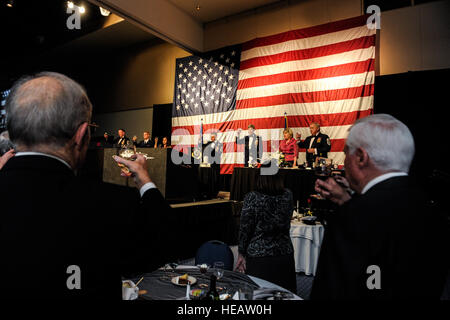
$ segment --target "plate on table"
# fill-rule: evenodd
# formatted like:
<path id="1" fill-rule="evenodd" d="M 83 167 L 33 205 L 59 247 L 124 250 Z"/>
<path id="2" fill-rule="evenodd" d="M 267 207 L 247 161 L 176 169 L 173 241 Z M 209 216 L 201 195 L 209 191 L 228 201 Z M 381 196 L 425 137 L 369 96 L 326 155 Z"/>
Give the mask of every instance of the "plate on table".
<path id="1" fill-rule="evenodd" d="M 304 224 L 311 225 L 315 225 L 316 223 L 317 217 L 315 216 L 306 216 L 308 217 L 304 217 L 301 219 Z"/>
<path id="2" fill-rule="evenodd" d="M 187 283 L 184 283 L 180 284 L 179 281 L 179 277 L 181 276 L 175 276 L 177 277 L 173 277 L 171 280 L 172 283 L 179 286 L 187 286 Z M 188 276 L 188 280 L 190 284 L 191 285 L 195 284 L 197 281 L 196 277 Z"/>

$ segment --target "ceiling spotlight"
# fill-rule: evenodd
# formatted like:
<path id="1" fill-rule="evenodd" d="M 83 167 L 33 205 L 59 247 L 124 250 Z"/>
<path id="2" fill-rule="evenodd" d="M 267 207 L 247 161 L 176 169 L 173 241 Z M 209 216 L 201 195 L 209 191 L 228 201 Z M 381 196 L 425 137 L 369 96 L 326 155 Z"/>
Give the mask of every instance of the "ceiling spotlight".
<path id="1" fill-rule="evenodd" d="M 74 7 L 74 3 L 70 1 L 67 2 L 67 7 L 71 9 L 75 8 Z"/>
<path id="2" fill-rule="evenodd" d="M 85 13 L 85 7 L 83 6 L 79 6 L 81 7 L 78 7 L 80 13 L 83 14 Z"/>
<path id="3" fill-rule="evenodd" d="M 99 7 L 101 15 L 104 16 L 109 16 L 111 12 L 106 9 L 105 9 L 101 7 Z"/>
<path id="4" fill-rule="evenodd" d="M 6 6 L 12 8 L 14 5 L 14 0 L 8 0 L 6 4 Z"/>

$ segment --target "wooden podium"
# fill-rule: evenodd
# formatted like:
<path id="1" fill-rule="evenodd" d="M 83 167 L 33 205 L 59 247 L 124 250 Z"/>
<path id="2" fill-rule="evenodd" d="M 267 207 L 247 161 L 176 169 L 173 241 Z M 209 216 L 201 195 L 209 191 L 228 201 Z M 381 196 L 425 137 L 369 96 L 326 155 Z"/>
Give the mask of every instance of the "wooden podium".
<path id="1" fill-rule="evenodd" d="M 197 191 L 197 180 L 194 169 L 183 166 L 179 166 L 172 163 L 171 158 L 172 148 L 165 149 L 161 148 L 137 148 L 136 151 L 146 154 L 155 159 L 147 160 L 148 171 L 152 180 L 163 195 L 167 199 L 192 202 Z M 122 177 L 120 174 L 120 169 L 112 157 L 117 154 L 117 148 L 105 148 L 103 160 L 103 181 L 106 182 L 124 186 L 135 187 L 134 178 Z"/>

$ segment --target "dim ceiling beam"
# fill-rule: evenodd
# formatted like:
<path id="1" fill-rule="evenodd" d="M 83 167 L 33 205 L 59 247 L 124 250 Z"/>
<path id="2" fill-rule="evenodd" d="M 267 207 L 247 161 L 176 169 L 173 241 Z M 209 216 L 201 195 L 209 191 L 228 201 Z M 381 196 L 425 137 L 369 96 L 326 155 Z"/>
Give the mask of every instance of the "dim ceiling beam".
<path id="1" fill-rule="evenodd" d="M 89 0 L 89 2 L 106 9 L 120 16 L 128 21 L 160 38 L 165 40 L 191 52 L 203 52 L 203 28 L 202 24 L 196 21 L 189 15 L 178 8 L 168 1 L 164 0 Z"/>

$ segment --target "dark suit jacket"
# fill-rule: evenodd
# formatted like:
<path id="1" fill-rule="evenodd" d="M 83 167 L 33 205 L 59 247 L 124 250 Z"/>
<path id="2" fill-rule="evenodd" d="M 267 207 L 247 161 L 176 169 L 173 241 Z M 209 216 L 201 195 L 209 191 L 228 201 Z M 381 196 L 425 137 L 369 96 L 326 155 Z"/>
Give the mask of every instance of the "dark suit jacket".
<path id="1" fill-rule="evenodd" d="M 110 136 L 108 136 L 108 139 L 106 139 L 103 137 L 101 137 L 100 142 L 101 146 L 106 147 L 111 147 L 114 143 L 114 137 Z"/>
<path id="2" fill-rule="evenodd" d="M 123 145 L 127 144 L 130 140 L 129 138 L 125 136 L 123 140 L 122 140 L 120 144 Z M 118 138 L 114 139 L 113 143 L 116 144 L 118 144 L 121 138 L 120 137 L 116 137 Z"/>
<path id="3" fill-rule="evenodd" d="M 11 297 L 39 299 L 43 298 L 60 299 L 70 298 L 121 299 L 121 276 L 130 276 L 135 273 L 148 272 L 167 262 L 156 245 L 159 235 L 153 235 L 165 224 L 164 220 L 170 209 L 158 189 L 149 189 L 141 199 L 138 190 L 110 184 L 85 180 L 76 177 L 70 169 L 58 160 L 42 156 L 18 156 L 9 160 L 0 172 L 0 195 L 2 202 L 0 221 L 0 253 L 4 258 L 0 259 L 0 272 L 3 277 L 0 286 L 1 295 L 6 294 Z M 78 265 L 81 270 L 81 290 L 68 290 L 66 283 L 69 276 L 66 272 L 69 265 Z"/>
<path id="4" fill-rule="evenodd" d="M 316 138 L 311 147 L 312 148 L 316 148 L 317 150 L 317 155 L 310 153 L 306 152 L 306 159 L 308 163 L 311 163 L 315 161 L 316 157 L 322 157 L 327 158 L 328 156 L 328 152 L 330 151 L 331 147 L 331 143 L 328 135 L 319 132 Z M 314 136 L 308 136 L 303 142 L 301 141 L 298 142 L 298 146 L 299 148 L 308 149 L 310 148 L 310 142 L 313 137 Z"/>
<path id="5" fill-rule="evenodd" d="M 412 299 L 416 298 L 439 299 L 448 267 L 448 249 L 446 237 L 445 222 L 441 222 L 442 217 L 436 214 L 426 207 L 422 192 L 412 183 L 410 177 L 394 177 L 372 187 L 366 194 L 355 197 L 341 207 L 337 213 L 328 220 L 310 299 Z M 381 289 L 369 290 L 366 284 L 368 278 L 374 273 L 367 274 L 367 268 L 372 265 L 380 266 L 381 273 Z"/>
<path id="6" fill-rule="evenodd" d="M 146 144 L 144 140 L 143 140 L 137 143 L 136 144 L 137 147 L 142 147 L 147 148 L 154 147 L 154 143 L 153 141 L 149 139 Z"/>
<path id="7" fill-rule="evenodd" d="M 211 143 L 212 145 L 212 141 L 210 141 L 205 144 L 203 144 L 203 157 L 205 157 L 207 155 L 215 158 L 215 160 L 214 164 L 220 164 L 221 156 L 221 155 L 223 151 L 223 144 L 219 142 L 217 140 L 215 141 L 216 145 L 215 148 L 212 148 Z M 209 162 L 211 163 L 211 158 Z"/>
<path id="8" fill-rule="evenodd" d="M 244 154 L 244 166 L 247 167 L 250 165 L 248 163 L 251 149 L 254 154 L 253 155 L 254 158 L 258 158 L 256 163 L 260 163 L 259 159 L 262 155 L 262 150 L 261 137 L 255 134 L 254 137 L 252 146 L 250 146 L 250 139 L 248 135 L 241 139 L 236 139 L 236 143 L 239 144 L 245 143 Z"/>

